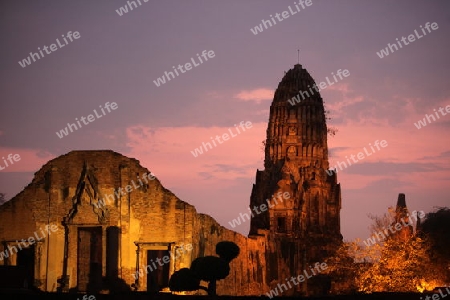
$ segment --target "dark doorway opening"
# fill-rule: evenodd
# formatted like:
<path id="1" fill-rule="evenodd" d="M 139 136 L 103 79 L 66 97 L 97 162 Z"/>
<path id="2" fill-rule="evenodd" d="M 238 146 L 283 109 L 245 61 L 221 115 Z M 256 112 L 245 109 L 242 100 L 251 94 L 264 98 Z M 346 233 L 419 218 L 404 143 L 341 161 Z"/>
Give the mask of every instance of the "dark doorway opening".
<path id="1" fill-rule="evenodd" d="M 170 263 L 163 263 L 163 258 L 167 255 L 170 259 L 169 250 L 147 250 L 147 291 L 158 291 L 165 287 L 168 287 L 169 279 L 169 273 Z M 160 262 L 159 264 L 157 261 L 158 257 Z"/>
<path id="2" fill-rule="evenodd" d="M 117 226 L 112 226 L 107 228 L 106 233 L 107 240 L 106 257 L 106 271 L 108 279 L 114 279 L 118 277 L 118 268 L 119 264 L 118 262 L 119 254 L 118 256 L 119 246 L 119 242 L 120 230 Z"/>
<path id="3" fill-rule="evenodd" d="M 17 266 L 24 270 L 25 274 L 25 281 L 24 285 L 26 288 L 30 288 L 34 286 L 35 274 L 34 275 L 35 267 L 35 246 L 33 245 L 31 246 L 23 249 L 17 253 Z"/>
<path id="4" fill-rule="evenodd" d="M 85 292 L 97 292 L 101 290 L 102 286 L 102 227 L 78 227 L 78 248 L 77 271 L 77 281 L 78 291 Z"/>
<path id="5" fill-rule="evenodd" d="M 284 233 L 286 232 L 286 218 L 284 217 L 278 217 L 277 220 L 277 232 Z"/>

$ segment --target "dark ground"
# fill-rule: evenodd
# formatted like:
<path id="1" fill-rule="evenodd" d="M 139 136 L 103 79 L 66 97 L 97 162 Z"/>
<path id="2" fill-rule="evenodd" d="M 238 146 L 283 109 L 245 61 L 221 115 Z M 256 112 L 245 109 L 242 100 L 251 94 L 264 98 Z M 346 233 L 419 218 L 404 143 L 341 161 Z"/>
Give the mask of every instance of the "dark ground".
<path id="1" fill-rule="evenodd" d="M 183 300 L 188 300 L 201 299 L 206 300 L 212 298 L 219 300 L 226 300 L 230 299 L 237 300 L 270 299 L 266 296 L 258 297 L 251 296 L 243 297 L 221 296 L 214 297 L 202 296 L 187 296 L 173 295 L 165 293 L 157 294 L 153 294 L 134 292 L 132 293 L 114 294 L 106 295 L 102 294 L 94 296 L 96 300 L 107 299 L 115 299 L 119 300 L 126 299 L 147 299 L 168 300 L 172 299 Z M 376 294 L 336 296 L 312 297 L 277 297 L 283 299 L 334 299 L 351 300 L 356 299 L 379 300 L 385 299 L 406 300 L 412 299 L 417 300 L 425 300 L 426 295 L 429 295 L 431 300 L 432 293 L 427 294 L 411 293 L 374 293 Z M 85 294 L 37 293 L 24 290 L 22 291 L 17 290 L 13 291 L 0 291 L 0 300 L 10 300 L 30 299 L 34 300 L 47 299 L 62 299 L 73 300 L 82 299 Z"/>

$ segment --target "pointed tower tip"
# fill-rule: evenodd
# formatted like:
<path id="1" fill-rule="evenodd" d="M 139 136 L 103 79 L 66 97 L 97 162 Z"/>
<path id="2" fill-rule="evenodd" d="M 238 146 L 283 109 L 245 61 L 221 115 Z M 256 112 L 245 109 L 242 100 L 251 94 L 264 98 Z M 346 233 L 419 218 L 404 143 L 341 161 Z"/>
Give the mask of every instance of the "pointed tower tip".
<path id="1" fill-rule="evenodd" d="M 406 207 L 406 202 L 405 195 L 404 193 L 400 193 L 398 197 L 397 203 L 397 207 Z"/>

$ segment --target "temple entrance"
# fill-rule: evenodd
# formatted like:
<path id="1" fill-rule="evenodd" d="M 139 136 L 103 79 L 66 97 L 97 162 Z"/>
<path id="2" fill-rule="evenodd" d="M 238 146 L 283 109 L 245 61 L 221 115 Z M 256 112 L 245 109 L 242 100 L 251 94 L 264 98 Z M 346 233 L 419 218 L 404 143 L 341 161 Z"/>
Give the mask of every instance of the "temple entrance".
<path id="1" fill-rule="evenodd" d="M 158 291 L 165 287 L 168 287 L 169 279 L 169 271 L 170 263 L 163 263 L 163 258 L 167 255 L 170 259 L 169 250 L 147 250 L 147 264 L 152 269 L 148 268 L 147 281 L 147 291 Z M 155 260 L 159 257 L 160 264 Z"/>
<path id="2" fill-rule="evenodd" d="M 25 281 L 24 286 L 28 288 L 30 288 L 35 285 L 34 284 L 34 280 L 35 260 L 35 246 L 33 245 L 31 246 L 23 249 L 17 253 L 17 266 L 21 268 L 20 269 L 24 271 Z"/>
<path id="3" fill-rule="evenodd" d="M 102 281 L 102 227 L 78 227 L 78 248 L 77 271 L 77 279 L 78 291 L 83 292 L 97 292 L 101 289 Z"/>

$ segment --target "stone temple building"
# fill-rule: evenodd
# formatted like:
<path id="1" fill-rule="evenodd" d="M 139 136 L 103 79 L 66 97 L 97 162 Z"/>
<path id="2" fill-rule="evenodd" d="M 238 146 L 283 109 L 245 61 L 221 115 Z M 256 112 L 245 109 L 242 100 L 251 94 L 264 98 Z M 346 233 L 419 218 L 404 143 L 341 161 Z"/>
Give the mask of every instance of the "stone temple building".
<path id="1" fill-rule="evenodd" d="M 325 172 L 328 168 L 327 130 L 323 102 L 318 92 L 312 93 L 296 105 L 291 105 L 288 100 L 313 86 L 314 81 L 307 71 L 298 64 L 287 72 L 276 90 L 270 112 L 265 152 L 265 169 L 257 172 L 250 200 L 251 228 L 248 237 L 224 228 L 209 216 L 197 212 L 193 206 L 181 200 L 161 185 L 160 181 L 136 160 L 111 151 L 74 151 L 49 161 L 35 175 L 31 183 L 10 201 L 0 206 L 0 268 L 20 268 L 25 274 L 26 283 L 44 291 L 78 292 L 97 292 L 127 288 L 141 291 L 167 288 L 170 275 L 177 270 L 189 266 L 195 258 L 215 254 L 215 245 L 221 241 L 233 241 L 241 248 L 241 254 L 230 263 L 230 275 L 217 283 L 217 294 L 222 295 L 260 295 L 285 283 L 288 277 L 302 275 L 306 269 L 311 275 L 309 266 L 326 258 L 342 240 L 339 216 L 341 205 L 340 189 L 335 172 L 331 177 Z M 281 292 L 285 295 L 307 295 L 317 292 L 317 284 L 312 278 Z M 289 196 L 275 201 L 274 196 L 281 194 Z"/>
<path id="2" fill-rule="evenodd" d="M 256 182 L 251 193 L 251 206 L 260 206 L 278 192 L 288 192 L 291 196 L 288 200 L 277 204 L 263 213 L 254 216 L 251 223 L 250 236 L 255 235 L 264 230 L 267 236 L 266 260 L 267 264 L 267 282 L 272 286 L 286 278 L 300 274 L 309 269 L 309 265 L 318 262 L 323 262 L 336 248 L 342 241 L 340 225 L 341 193 L 335 171 L 331 176 L 325 171 L 329 169 L 327 138 L 327 129 L 323 101 L 319 93 L 312 87 L 316 84 L 308 71 L 298 64 L 285 74 L 276 91 L 272 102 L 265 146 L 265 170 L 256 172 Z M 293 290 L 298 294 L 310 289 L 307 280 Z M 288 100 L 299 96 L 303 99 L 299 103 L 292 105 Z"/>
<path id="3" fill-rule="evenodd" d="M 39 289 L 47 291 L 83 291 L 98 292 L 106 288 L 104 283 L 109 281 L 111 290 L 121 285 L 133 285 L 139 290 L 149 290 L 156 286 L 162 288 L 168 286 L 169 276 L 176 270 L 190 266 L 191 261 L 200 256 L 215 255 L 215 245 L 222 240 L 234 241 L 241 249 L 242 255 L 232 263 L 230 277 L 218 285 L 218 294 L 259 294 L 263 289 L 263 274 L 265 241 L 263 237 L 249 239 L 240 234 L 226 229 L 209 216 L 197 213 L 193 206 L 179 199 L 172 193 L 163 187 L 157 178 L 145 180 L 143 174 L 150 174 L 149 170 L 141 166 L 137 160 L 128 158 L 112 151 L 73 151 L 48 162 L 35 175 L 33 180 L 22 192 L 0 207 L 0 240 L 3 250 L 9 252 L 9 257 L 2 259 L 0 263 L 25 267 L 29 272 L 30 281 Z M 132 276 L 163 256 L 169 256 L 170 262 L 156 264 L 156 268 L 139 276 Z M 35 237 L 36 242 L 20 251 L 18 241 Z M 47 226 L 53 226 L 54 230 L 46 230 Z"/>

